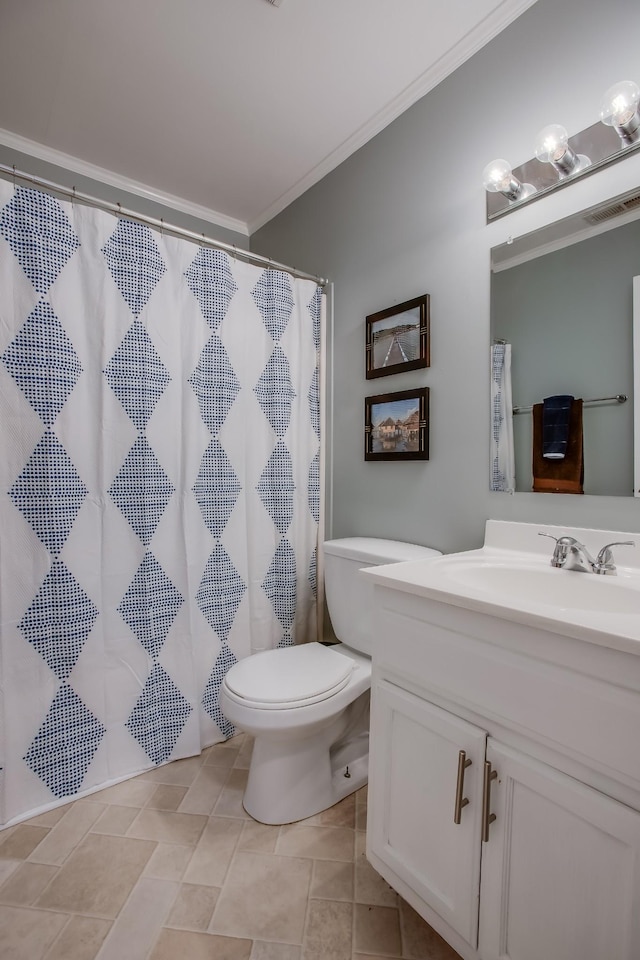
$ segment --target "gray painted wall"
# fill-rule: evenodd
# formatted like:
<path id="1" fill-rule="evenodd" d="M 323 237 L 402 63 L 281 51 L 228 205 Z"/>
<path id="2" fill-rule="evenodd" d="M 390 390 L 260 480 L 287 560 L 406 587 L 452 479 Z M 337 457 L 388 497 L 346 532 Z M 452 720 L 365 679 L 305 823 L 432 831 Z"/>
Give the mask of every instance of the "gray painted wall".
<path id="1" fill-rule="evenodd" d="M 515 167 L 532 157 L 535 134 L 549 122 L 563 123 L 571 135 L 597 121 L 599 98 L 611 83 L 628 78 L 640 82 L 636 37 L 640 31 L 640 4 L 635 0 L 540 0 L 526 13 L 446 80 L 251 238 L 252 250 L 331 278 L 335 291 L 332 378 L 334 400 L 332 438 L 333 519 L 328 532 L 334 536 L 373 534 L 423 543 L 448 551 L 480 546 L 487 517 L 640 531 L 640 503 L 627 497 L 490 494 L 488 490 L 490 291 L 490 248 L 640 184 L 640 153 L 486 226 L 481 174 L 486 162 L 504 155 Z M 420 385 L 431 387 L 430 461 L 425 463 L 365 463 L 363 457 L 364 396 Z M 426 292 L 432 295 L 431 368 L 367 382 L 364 373 L 364 316 Z"/>
<path id="2" fill-rule="evenodd" d="M 632 333 L 633 277 L 640 274 L 640 221 L 636 221 L 494 274 L 491 286 L 492 335 L 512 343 L 512 381 L 514 406 L 530 406 L 548 396 L 564 393 L 583 398 L 605 397 L 623 393 L 629 398 L 626 404 L 609 403 L 583 407 L 583 428 L 585 468 L 584 487 L 586 494 L 633 496 L 633 380 Z M 532 485 L 532 414 L 515 415 L 513 423 L 516 460 L 516 490 L 530 492 Z"/>
<path id="3" fill-rule="evenodd" d="M 157 219 L 164 219 L 167 224 L 200 233 L 211 239 L 234 245 L 241 249 L 249 249 L 249 238 L 237 232 L 189 215 L 175 209 L 134 194 L 129 193 L 99 181 L 83 176 L 59 166 L 43 161 L 0 144 L 0 163 L 11 167 L 15 166 L 18 171 L 47 180 L 70 189 L 75 187 L 77 191 L 110 203 L 117 203 L 142 215 Z"/>

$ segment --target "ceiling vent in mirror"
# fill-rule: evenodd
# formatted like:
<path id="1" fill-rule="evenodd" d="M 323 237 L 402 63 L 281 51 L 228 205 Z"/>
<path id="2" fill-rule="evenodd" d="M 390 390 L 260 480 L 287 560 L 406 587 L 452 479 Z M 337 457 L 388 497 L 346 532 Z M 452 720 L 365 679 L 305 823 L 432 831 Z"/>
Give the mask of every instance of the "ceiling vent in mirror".
<path id="1" fill-rule="evenodd" d="M 594 212 L 585 218 L 586 222 L 593 224 L 598 224 L 636 209 L 640 208 L 640 194 L 636 194 L 624 200 L 618 201 L 609 206 Z"/>

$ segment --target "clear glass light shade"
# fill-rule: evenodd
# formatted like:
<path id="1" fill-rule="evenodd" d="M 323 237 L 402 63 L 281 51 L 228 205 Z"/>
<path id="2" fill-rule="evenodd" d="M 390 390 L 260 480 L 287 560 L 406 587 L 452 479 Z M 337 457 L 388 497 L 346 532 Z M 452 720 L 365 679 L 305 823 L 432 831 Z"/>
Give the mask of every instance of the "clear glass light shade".
<path id="1" fill-rule="evenodd" d="M 640 88 L 634 81 L 622 81 L 615 84 L 607 90 L 602 99 L 600 109 L 600 118 L 603 123 L 610 126 L 623 127 L 635 116 L 640 100 Z"/>
<path id="2" fill-rule="evenodd" d="M 496 159 L 487 165 L 483 172 L 483 185 L 488 192 L 502 192 L 508 189 L 513 180 L 512 168 L 508 161 L 503 159 Z"/>
<path id="3" fill-rule="evenodd" d="M 542 162 L 549 163 L 560 161 L 566 153 L 568 146 L 568 134 L 565 128 L 557 124 L 552 124 L 545 127 L 538 133 L 535 143 L 535 157 Z"/>

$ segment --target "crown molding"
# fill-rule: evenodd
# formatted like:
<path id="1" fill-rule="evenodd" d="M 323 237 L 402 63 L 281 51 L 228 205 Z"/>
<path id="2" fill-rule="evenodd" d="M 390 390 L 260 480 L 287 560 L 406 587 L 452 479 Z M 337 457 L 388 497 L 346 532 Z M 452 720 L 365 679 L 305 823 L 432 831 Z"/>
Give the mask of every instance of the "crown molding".
<path id="1" fill-rule="evenodd" d="M 126 192 L 146 199 L 245 236 L 250 235 L 247 223 L 225 215 L 211 209 L 171 194 L 160 191 L 142 183 L 21 136 L 5 129 L 0 128 L 0 144 L 7 147 L 99 182 L 104 183 Z"/>
<path id="2" fill-rule="evenodd" d="M 247 222 L 230 217 L 209 208 L 157 189 L 4 129 L 0 128 L 0 144 L 25 154 L 162 205 L 237 233 L 249 237 L 342 163 L 430 91 L 531 6 L 537 0 L 503 0 L 499 7 L 486 17 L 425 72 L 288 190 L 257 217 Z"/>
<path id="3" fill-rule="evenodd" d="M 248 222 L 249 236 L 262 227 L 369 141 L 420 99 L 428 93 L 536 2 L 536 0 L 506 0 L 470 31 L 443 56 L 380 111 L 283 195 L 256 218 Z"/>

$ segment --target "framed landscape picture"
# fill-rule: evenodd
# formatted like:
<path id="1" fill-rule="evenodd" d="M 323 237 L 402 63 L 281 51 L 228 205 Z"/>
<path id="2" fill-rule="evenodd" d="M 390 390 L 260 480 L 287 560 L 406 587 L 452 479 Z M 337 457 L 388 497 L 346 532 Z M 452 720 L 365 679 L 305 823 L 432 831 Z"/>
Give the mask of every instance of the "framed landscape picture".
<path id="1" fill-rule="evenodd" d="M 366 317 L 366 378 L 371 379 L 430 366 L 430 322 L 429 295 L 424 295 L 373 314 Z"/>
<path id="2" fill-rule="evenodd" d="M 422 387 L 414 389 L 365 398 L 365 460 L 373 461 L 406 460 L 429 460 L 429 388 Z"/>

